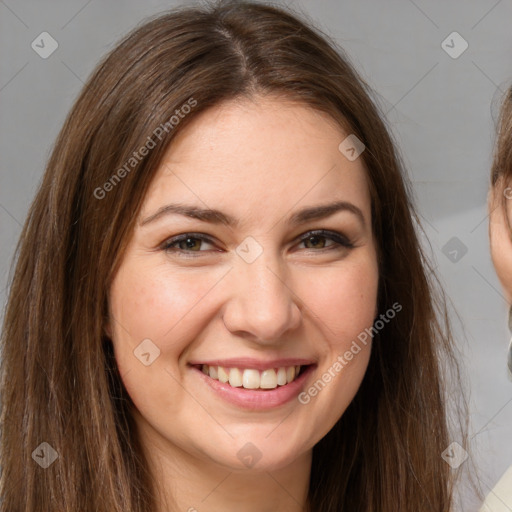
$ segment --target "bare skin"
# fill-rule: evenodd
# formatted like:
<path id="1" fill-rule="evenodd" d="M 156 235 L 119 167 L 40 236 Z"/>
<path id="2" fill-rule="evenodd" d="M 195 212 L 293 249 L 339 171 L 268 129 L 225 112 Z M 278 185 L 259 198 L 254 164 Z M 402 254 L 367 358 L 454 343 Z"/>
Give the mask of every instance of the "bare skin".
<path id="1" fill-rule="evenodd" d="M 489 228 L 491 252 L 493 263 L 506 295 L 508 302 L 512 304 L 512 232 L 510 226 L 512 223 L 512 187 L 501 179 L 490 191 L 488 201 L 490 220 Z M 505 197 L 505 211 L 503 208 L 501 202 Z"/>
<path id="2" fill-rule="evenodd" d="M 134 416 L 160 492 L 159 511 L 294 512 L 306 510 L 313 446 L 334 426 L 354 397 L 366 372 L 371 348 L 371 341 L 305 405 L 295 397 L 278 406 L 252 410 L 230 403 L 207 383 L 208 377 L 190 363 L 239 357 L 269 363 L 284 358 L 301 358 L 310 362 L 313 369 L 301 389 L 307 389 L 330 370 L 361 332 L 372 325 L 376 313 L 378 270 L 375 242 L 371 228 L 371 203 L 363 160 L 349 161 L 337 148 L 347 135 L 326 115 L 274 97 L 230 101 L 201 114 L 175 138 L 146 195 L 137 226 L 112 285 L 110 297 L 111 320 L 108 327 L 123 381 L 136 407 Z M 168 213 L 147 222 L 163 205 L 178 203 L 216 209 L 237 219 L 240 224 L 231 227 Z M 351 205 L 325 218 L 292 224 L 288 219 L 300 210 L 341 200 Z M 161 351 L 151 364 L 145 366 L 132 352 L 147 338 Z M 193 239 L 176 243 L 164 250 L 163 244 L 180 234 L 204 234 L 209 241 Z M 341 235 L 341 245 L 327 235 L 303 236 L 320 228 Z M 258 257 L 249 263 L 236 249 L 243 248 Z M 257 462 L 250 466 L 242 455 L 247 452 Z"/>

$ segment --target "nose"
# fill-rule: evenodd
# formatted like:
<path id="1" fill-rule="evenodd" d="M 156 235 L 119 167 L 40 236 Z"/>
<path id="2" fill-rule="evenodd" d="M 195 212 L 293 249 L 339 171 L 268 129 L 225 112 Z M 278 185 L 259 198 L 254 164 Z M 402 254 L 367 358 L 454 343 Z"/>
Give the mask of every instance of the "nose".
<path id="1" fill-rule="evenodd" d="M 266 250 L 254 261 L 250 264 L 238 257 L 234 268 L 230 273 L 230 280 L 228 284 L 231 294 L 225 305 L 223 316 L 224 323 L 228 330 L 235 335 L 248 339 L 260 345 L 274 345 L 285 339 L 286 335 L 300 325 L 302 317 L 302 302 L 294 290 L 289 278 L 289 272 L 284 263 L 277 258 L 269 257 L 271 250 Z"/>

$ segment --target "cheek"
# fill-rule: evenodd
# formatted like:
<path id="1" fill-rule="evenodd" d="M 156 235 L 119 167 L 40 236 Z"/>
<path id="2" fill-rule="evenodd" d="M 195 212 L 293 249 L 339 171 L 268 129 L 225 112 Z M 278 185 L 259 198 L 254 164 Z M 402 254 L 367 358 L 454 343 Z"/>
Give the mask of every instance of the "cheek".
<path id="1" fill-rule="evenodd" d="M 310 307 L 319 314 L 316 321 L 317 335 L 319 328 L 323 334 L 324 343 L 322 348 L 323 356 L 316 376 L 299 396 L 299 401 L 308 412 L 308 417 L 315 418 L 308 427 L 312 438 L 318 439 L 327 433 L 342 415 L 353 399 L 365 375 L 371 352 L 372 328 L 376 314 L 378 283 L 378 269 L 375 254 L 369 251 L 367 255 L 345 261 L 342 268 L 323 270 L 324 276 L 317 275 L 317 286 L 314 294 L 310 296 Z"/>
<path id="2" fill-rule="evenodd" d="M 505 245 L 506 244 L 494 243 L 491 246 L 493 263 L 497 274 L 506 295 L 508 302 L 512 302 L 512 252 L 507 253 Z M 511 247 L 510 251 L 512 251 Z"/>
<path id="3" fill-rule="evenodd" d="M 378 271 L 375 257 L 370 254 L 365 258 L 344 262 L 343 267 L 319 270 L 315 275 L 315 280 L 309 279 L 304 289 L 309 291 L 306 296 L 308 297 L 307 304 L 318 318 L 319 327 L 323 329 L 325 337 L 329 341 L 330 349 L 341 350 L 361 333 L 366 328 L 372 325 L 376 312 L 378 281 Z"/>
<path id="4" fill-rule="evenodd" d="M 198 337 L 209 320 L 203 305 L 209 292 L 222 275 L 217 272 L 198 274 L 190 272 L 170 272 L 168 267 L 157 265 L 148 266 L 134 259 L 121 267 L 112 285 L 110 297 L 110 312 L 115 356 L 125 388 L 138 409 L 147 417 L 160 418 L 164 409 L 170 415 L 179 413 L 186 405 L 187 396 L 179 393 L 183 369 L 179 364 L 181 355 Z M 149 354 L 146 359 L 146 366 L 143 354 Z"/>
<path id="5" fill-rule="evenodd" d="M 168 338 L 170 333 L 174 329 L 179 330 L 179 323 L 186 321 L 187 316 L 215 283 L 215 279 L 210 275 L 193 276 L 189 273 L 170 272 L 165 268 L 151 268 L 145 269 L 143 265 L 133 265 L 132 268 L 121 269 L 112 286 L 111 295 L 111 313 L 115 321 L 114 326 L 116 332 L 123 337 L 128 333 L 133 342 L 149 337 L 157 343 Z"/>
<path id="6" fill-rule="evenodd" d="M 127 389 L 131 396 L 135 398 L 145 389 L 161 386 L 163 381 L 172 387 L 174 382 L 170 375 L 181 378 L 183 369 L 179 364 L 181 356 L 194 340 L 198 339 L 208 320 L 203 304 L 207 302 L 209 292 L 220 278 L 216 273 L 194 275 L 190 272 L 170 272 L 168 268 L 156 265 L 150 268 L 134 262 L 121 267 L 112 285 L 110 297 L 110 310 L 113 341 L 117 363 Z M 150 365 L 144 366 L 143 356 Z M 140 387 L 142 381 L 144 386 Z"/>

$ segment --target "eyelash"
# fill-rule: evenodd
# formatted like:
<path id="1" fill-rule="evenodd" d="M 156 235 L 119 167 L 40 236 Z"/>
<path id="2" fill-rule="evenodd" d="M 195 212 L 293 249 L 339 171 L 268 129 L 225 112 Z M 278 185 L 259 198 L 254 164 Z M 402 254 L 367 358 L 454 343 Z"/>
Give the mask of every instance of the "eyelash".
<path id="1" fill-rule="evenodd" d="M 350 249 L 354 248 L 354 244 L 341 234 L 333 231 L 323 230 L 313 230 L 306 233 L 299 239 L 299 243 L 302 243 L 310 238 L 314 236 L 326 238 L 336 243 L 330 246 L 318 249 L 311 248 L 305 249 L 311 251 L 322 252 L 331 250 Z M 209 243 L 213 245 L 212 239 L 200 233 L 185 233 L 185 234 L 174 237 L 165 241 L 160 248 L 167 253 L 177 253 L 186 257 L 198 257 L 203 252 L 208 252 L 206 251 L 197 251 L 187 250 L 171 247 L 189 239 L 197 239 Z"/>

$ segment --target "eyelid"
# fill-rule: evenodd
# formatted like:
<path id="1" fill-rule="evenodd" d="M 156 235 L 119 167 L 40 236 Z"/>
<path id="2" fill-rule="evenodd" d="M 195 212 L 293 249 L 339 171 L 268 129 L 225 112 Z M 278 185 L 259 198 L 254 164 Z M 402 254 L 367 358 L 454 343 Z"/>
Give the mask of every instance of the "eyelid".
<path id="1" fill-rule="evenodd" d="M 177 244 L 190 238 L 194 239 L 198 239 L 215 246 L 215 243 L 210 236 L 202 233 L 190 232 L 179 234 L 165 240 L 159 247 L 162 250 L 168 252 L 181 253 L 185 253 L 194 256 L 194 253 L 208 252 L 206 251 L 189 251 L 183 250 L 178 248 L 171 251 L 171 245 Z"/>
<path id="2" fill-rule="evenodd" d="M 324 237 L 333 241 L 337 244 L 339 248 L 343 247 L 348 248 L 353 248 L 354 246 L 353 242 L 344 234 L 336 231 L 323 229 L 316 229 L 307 231 L 303 234 L 297 239 L 299 243 L 301 243 L 309 238 L 313 236 L 320 236 Z M 316 250 L 321 251 L 322 249 Z M 309 249 L 312 250 L 316 249 Z"/>
<path id="3" fill-rule="evenodd" d="M 318 249 L 312 249 L 306 248 L 305 250 L 316 252 L 320 252 L 338 249 L 351 249 L 355 247 L 354 243 L 345 235 L 337 231 L 324 229 L 313 229 L 305 232 L 295 239 L 293 243 L 302 243 L 309 238 L 313 236 L 321 236 L 334 242 L 334 245 Z M 177 235 L 165 240 L 159 247 L 162 250 L 171 253 L 186 254 L 195 257 L 206 251 L 197 251 L 185 250 L 177 248 L 171 248 L 171 246 L 179 243 L 189 238 L 198 239 L 210 244 L 215 245 L 215 243 L 210 236 L 202 233 L 188 232 Z"/>

